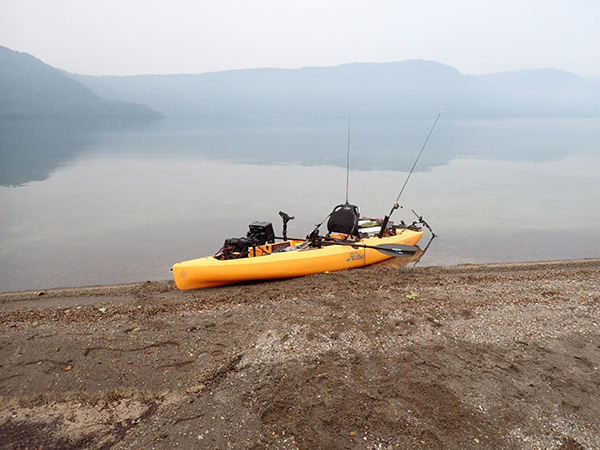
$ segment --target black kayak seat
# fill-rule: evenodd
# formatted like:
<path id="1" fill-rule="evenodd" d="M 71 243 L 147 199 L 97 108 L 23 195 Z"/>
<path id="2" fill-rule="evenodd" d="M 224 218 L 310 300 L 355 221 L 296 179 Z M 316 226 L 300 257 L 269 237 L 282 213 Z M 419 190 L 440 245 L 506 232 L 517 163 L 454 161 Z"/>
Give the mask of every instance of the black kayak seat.
<path id="1" fill-rule="evenodd" d="M 359 209 L 357 206 L 346 203 L 335 206 L 328 220 L 327 227 L 329 234 L 336 233 L 341 233 L 353 236 L 358 236 L 358 223 L 360 215 Z"/>

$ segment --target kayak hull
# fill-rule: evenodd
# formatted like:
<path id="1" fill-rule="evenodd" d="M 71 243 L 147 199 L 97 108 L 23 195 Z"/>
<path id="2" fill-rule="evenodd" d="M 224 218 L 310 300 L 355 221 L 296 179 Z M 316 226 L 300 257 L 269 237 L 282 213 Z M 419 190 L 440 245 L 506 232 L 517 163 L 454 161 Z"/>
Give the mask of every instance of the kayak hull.
<path id="1" fill-rule="evenodd" d="M 345 245 L 329 245 L 319 248 L 310 248 L 281 252 L 276 252 L 260 256 L 226 260 L 219 260 L 211 256 L 196 259 L 177 263 L 172 267 L 173 274 L 177 287 L 182 290 L 194 289 L 218 286 L 246 281 L 287 278 L 304 276 L 319 273 L 355 268 L 377 263 L 388 259 L 392 257 L 375 249 Z M 375 237 L 361 239 L 357 244 L 371 246 L 390 244 L 416 245 L 423 235 L 423 231 L 404 229 L 400 234 L 381 238 Z"/>

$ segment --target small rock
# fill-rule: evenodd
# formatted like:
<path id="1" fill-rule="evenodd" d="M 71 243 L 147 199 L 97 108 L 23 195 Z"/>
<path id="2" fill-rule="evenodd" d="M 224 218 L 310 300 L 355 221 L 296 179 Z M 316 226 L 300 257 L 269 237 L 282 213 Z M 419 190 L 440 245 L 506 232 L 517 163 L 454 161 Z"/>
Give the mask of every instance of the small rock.
<path id="1" fill-rule="evenodd" d="M 187 388 L 185 392 L 189 394 L 193 394 L 198 393 L 203 391 L 206 387 L 204 384 L 199 384 L 201 385 L 190 386 L 192 387 Z"/>

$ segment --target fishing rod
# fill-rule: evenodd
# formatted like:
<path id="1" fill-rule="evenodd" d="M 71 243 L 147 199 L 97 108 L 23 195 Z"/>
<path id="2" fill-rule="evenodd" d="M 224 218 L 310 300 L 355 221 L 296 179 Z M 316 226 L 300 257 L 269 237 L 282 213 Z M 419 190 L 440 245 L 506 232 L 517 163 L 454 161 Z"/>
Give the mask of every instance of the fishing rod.
<path id="1" fill-rule="evenodd" d="M 454 90 L 451 90 L 441 108 L 426 138 L 402 187 L 388 215 L 385 216 L 379 235 L 379 238 L 382 238 L 390 218 L 394 211 L 400 207 L 399 200 L 425 148 L 439 120 Z"/>
<path id="2" fill-rule="evenodd" d="M 346 194 L 345 203 L 348 204 L 349 202 L 349 179 L 350 157 L 350 129 L 351 113 L 349 110 L 348 121 L 348 127 L 347 148 L 347 155 L 346 176 Z"/>

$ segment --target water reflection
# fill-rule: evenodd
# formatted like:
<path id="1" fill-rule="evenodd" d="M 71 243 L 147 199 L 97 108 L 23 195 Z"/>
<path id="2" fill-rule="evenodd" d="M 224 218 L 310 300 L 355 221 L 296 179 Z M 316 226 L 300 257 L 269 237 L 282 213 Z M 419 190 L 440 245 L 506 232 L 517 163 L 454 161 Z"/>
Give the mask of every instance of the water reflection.
<path id="1" fill-rule="evenodd" d="M 256 220 L 271 221 L 278 233 L 281 228 L 279 209 L 297 217 L 289 225 L 289 235 L 303 236 L 344 199 L 347 119 L 338 120 L 293 122 L 283 121 L 169 121 L 114 127 L 48 123 L 32 127 L 32 123 L 12 127 L 7 139 L 2 128 L 2 182 L 0 202 L 0 291 L 137 281 L 168 278 L 171 263 L 216 252 L 226 237 L 245 235 L 248 224 Z M 396 220 L 414 220 L 410 208 L 423 215 L 439 235 L 419 265 L 519 261 L 600 256 L 600 209 L 594 196 L 600 189 L 600 150 L 600 119 L 474 122 L 441 122 L 402 198 L 403 208 L 394 214 Z M 427 120 L 394 128 L 391 122 L 355 123 L 351 137 L 350 201 L 359 205 L 364 215 L 381 216 L 388 212 L 431 125 Z M 7 156 L 7 148 L 30 155 Z M 13 170 L 5 170 L 5 161 L 13 161 Z"/>
<path id="2" fill-rule="evenodd" d="M 285 164 L 346 166 L 347 118 L 317 119 L 273 118 L 269 119 L 174 119 L 144 121 L 120 120 L 0 120 L 0 186 L 19 186 L 29 182 L 45 180 L 54 170 L 86 154 L 134 154 L 146 157 L 168 155 L 173 158 L 193 156 L 211 159 L 262 165 Z M 426 171 L 460 157 L 472 157 L 516 161 L 542 161 L 556 159 L 568 154 L 590 151 L 590 141 L 600 142 L 600 128 L 598 119 L 511 119 L 490 121 L 440 121 L 416 169 Z M 358 118 L 351 125 L 351 165 L 353 170 L 393 170 L 404 171 L 411 167 L 432 124 L 429 120 L 370 119 Z"/>
<path id="3" fill-rule="evenodd" d="M 110 133 L 127 133 L 147 129 L 158 122 L 154 120 L 97 120 L 83 119 L 78 120 L 70 119 L 0 119 L 0 186 L 20 186 L 32 181 L 43 181 L 56 169 L 81 155 L 93 150 L 102 137 Z"/>

